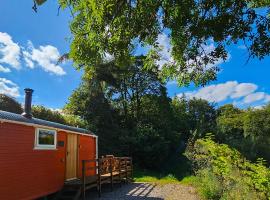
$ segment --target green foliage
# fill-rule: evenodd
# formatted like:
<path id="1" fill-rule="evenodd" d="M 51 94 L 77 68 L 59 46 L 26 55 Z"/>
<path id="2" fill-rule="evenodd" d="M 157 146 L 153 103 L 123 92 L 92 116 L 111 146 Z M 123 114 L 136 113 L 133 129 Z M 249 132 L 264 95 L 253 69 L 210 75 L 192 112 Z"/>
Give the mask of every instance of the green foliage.
<path id="1" fill-rule="evenodd" d="M 41 5 L 47 1 L 48 0 L 33 0 L 38 4 L 36 5 Z"/>
<path id="2" fill-rule="evenodd" d="M 66 124 L 68 124 L 66 125 L 82 128 L 87 128 L 87 123 L 77 115 L 73 115 L 64 113 L 63 115 L 62 113 L 65 123 Z"/>
<path id="3" fill-rule="evenodd" d="M 176 1 L 160 0 L 124 1 L 104 0 L 100 1 L 92 0 L 59 0 L 60 5 L 64 8 L 69 7 L 74 17 L 70 24 L 70 28 L 72 35 L 71 49 L 69 56 L 78 67 L 83 67 L 88 70 L 91 68 L 91 70 L 104 61 L 106 55 L 111 54 L 115 59 L 117 64 L 123 67 L 132 60 L 136 47 L 140 44 L 146 46 L 150 49 L 144 66 L 151 69 L 155 62 L 161 59 L 160 52 L 161 48 L 156 42 L 158 35 L 167 32 L 172 46 L 171 53 L 174 59 L 164 63 L 160 74 L 165 81 L 168 78 L 177 79 L 180 84 L 188 84 L 193 81 L 196 84 L 205 84 L 210 80 L 215 79 L 218 68 L 214 63 L 218 60 L 227 58 L 226 46 L 237 42 L 242 41 L 247 45 L 250 56 L 257 57 L 260 59 L 269 54 L 269 19 L 266 14 L 257 13 L 254 7 L 269 8 L 269 1 L 230 0 L 222 1 L 205 1 L 188 0 Z M 206 48 L 211 41 L 215 44 L 213 49 Z"/>
<path id="4" fill-rule="evenodd" d="M 221 199 L 219 198 L 223 195 L 222 194 L 223 187 L 221 183 L 215 175 L 214 173 L 207 169 L 203 169 L 199 171 L 198 171 L 196 175 L 195 181 L 193 180 L 192 184 L 196 186 L 198 188 L 198 192 L 202 195 L 201 196 L 205 197 L 205 199 Z"/>
<path id="5" fill-rule="evenodd" d="M 270 199 L 270 171 L 264 164 L 266 163 L 260 158 L 256 163 L 252 163 L 244 158 L 238 151 L 229 147 L 228 145 L 215 143 L 214 141 L 209 138 L 197 140 L 192 148 L 187 149 L 186 155 L 193 163 L 195 171 L 199 180 L 198 186 L 204 196 L 208 199 Z"/>
<path id="6" fill-rule="evenodd" d="M 160 167 L 160 165 L 175 148 L 178 144 L 179 135 L 173 131 L 173 126 L 174 118 L 172 112 L 170 100 L 167 96 L 165 87 L 154 70 L 147 70 L 143 68 L 142 57 L 136 57 L 133 62 L 130 62 L 128 66 L 122 68 L 113 61 L 108 62 L 98 66 L 95 74 L 91 76 L 85 75 L 83 82 L 79 88 L 75 90 L 65 108 L 66 112 L 79 115 L 87 122 L 88 126 L 92 130 L 99 136 L 99 150 L 100 154 L 115 154 L 120 155 L 125 154 L 132 155 L 137 163 L 143 167 L 154 168 Z"/>
<path id="7" fill-rule="evenodd" d="M 266 7 L 270 5 L 270 1 L 268 0 L 255 0 L 251 1 L 251 7 L 260 8 Z"/>
<path id="8" fill-rule="evenodd" d="M 223 143 L 225 143 L 237 149 L 249 159 L 255 161 L 257 157 L 262 157 L 268 161 L 269 164 L 270 158 L 270 149 L 269 145 L 270 139 L 269 135 L 270 129 L 270 112 L 269 105 L 264 107 L 261 109 L 254 109 L 240 110 L 235 108 L 231 105 L 226 105 L 218 109 L 217 126 L 217 140 Z"/>
<path id="9" fill-rule="evenodd" d="M 14 99 L 13 98 L 3 94 L 0 94 L 0 110 L 6 111 L 14 113 L 20 114 L 24 111 L 23 110 L 21 106 L 21 104 L 20 104 Z"/>
<path id="10" fill-rule="evenodd" d="M 153 170 L 153 168 L 149 169 L 144 169 L 136 167 L 135 166 L 134 173 L 134 180 L 140 182 L 152 182 L 160 184 L 173 183 L 192 184 L 194 180 L 195 177 L 191 175 L 190 163 L 185 156 L 181 155 L 180 157 L 179 155 L 180 151 L 176 151 L 175 155 L 170 158 L 165 161 L 167 162 L 162 164 L 162 169 L 157 170 Z"/>
<path id="11" fill-rule="evenodd" d="M 135 169 L 133 176 L 134 176 L 134 181 L 139 182 L 148 182 L 160 184 L 176 183 L 180 183 L 180 182 L 174 175 L 170 174 L 164 174 L 157 172 L 152 171 L 144 170 Z"/>
<path id="12" fill-rule="evenodd" d="M 172 106 L 176 122 L 175 125 L 175 129 L 182 134 L 182 138 L 185 142 L 186 141 L 192 136 L 194 132 L 196 132 L 196 136 L 194 137 L 198 138 L 203 137 L 207 132 L 211 132 L 215 131 L 216 127 L 216 111 L 214 107 L 215 106 L 211 104 L 205 100 L 199 99 L 192 99 L 187 101 L 184 96 L 183 98 L 174 98 L 172 102 Z"/>
<path id="13" fill-rule="evenodd" d="M 218 131 L 217 129 L 217 135 L 220 141 L 228 141 L 232 142 L 235 140 L 240 139 L 238 138 L 243 139 L 243 120 L 244 114 L 242 111 L 230 104 L 226 104 L 228 105 L 221 106 L 217 111 L 218 115 L 217 122 Z"/>
<path id="14" fill-rule="evenodd" d="M 51 121 L 63 124 L 65 124 L 65 122 L 64 118 L 61 114 L 60 112 L 56 111 L 52 111 L 52 110 L 47 108 L 43 106 L 35 105 L 37 106 L 32 106 L 32 113 L 35 118 L 43 119 L 44 120 Z"/>
<path id="15" fill-rule="evenodd" d="M 54 111 L 43 106 L 37 105 L 33 106 L 32 107 L 32 113 L 35 118 L 37 118 L 45 120 L 59 123 L 67 125 L 76 127 L 85 128 L 86 126 L 86 122 L 82 120 L 79 116 L 68 114 L 63 114 L 58 111 Z"/>

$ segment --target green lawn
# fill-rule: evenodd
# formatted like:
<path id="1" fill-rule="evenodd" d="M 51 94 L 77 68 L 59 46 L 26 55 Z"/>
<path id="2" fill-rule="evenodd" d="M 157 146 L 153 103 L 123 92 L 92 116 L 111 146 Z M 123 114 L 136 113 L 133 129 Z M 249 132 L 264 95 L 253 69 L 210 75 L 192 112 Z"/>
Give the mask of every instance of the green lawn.
<path id="1" fill-rule="evenodd" d="M 134 181 L 137 182 L 149 182 L 159 184 L 177 183 L 182 184 L 190 184 L 194 183 L 195 179 L 195 177 L 191 175 L 188 175 L 179 179 L 180 178 L 172 174 L 164 174 L 147 170 L 140 170 L 136 169 L 134 172 Z"/>
<path id="2" fill-rule="evenodd" d="M 152 171 L 144 169 L 135 168 L 134 173 L 134 181 L 137 182 L 150 182 L 159 184 L 176 183 L 187 184 L 191 184 L 194 179 L 192 175 L 191 177 L 190 167 L 185 157 L 181 156 L 178 156 L 178 158 L 170 162 L 166 165 L 162 167 L 159 171 Z"/>

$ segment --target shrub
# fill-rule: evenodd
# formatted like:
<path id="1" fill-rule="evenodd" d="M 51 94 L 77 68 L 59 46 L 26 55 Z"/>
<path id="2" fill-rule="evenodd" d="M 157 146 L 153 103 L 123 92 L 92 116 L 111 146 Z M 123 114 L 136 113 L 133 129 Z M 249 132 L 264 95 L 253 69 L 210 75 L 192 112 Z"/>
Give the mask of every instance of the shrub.
<path id="1" fill-rule="evenodd" d="M 238 151 L 229 147 L 228 145 L 215 143 L 210 136 L 206 138 L 197 140 L 194 144 L 192 148 L 187 149 L 186 155 L 192 162 L 194 167 L 195 173 L 199 179 L 199 187 L 203 195 L 208 199 L 270 199 L 270 170 L 265 165 L 265 161 L 262 159 L 258 159 L 257 163 L 252 163 L 244 158 Z"/>
<path id="2" fill-rule="evenodd" d="M 36 105 L 32 107 L 32 113 L 34 117 L 45 120 L 59 123 L 71 126 L 83 128 L 86 128 L 86 122 L 78 116 L 74 115 L 61 113 L 58 111 L 54 111 L 50 109 L 43 106 L 37 105 Z"/>
<path id="3" fill-rule="evenodd" d="M 213 172 L 206 168 L 207 169 L 200 170 L 196 175 L 197 179 L 195 184 L 199 189 L 199 193 L 204 197 L 207 199 L 220 199 L 222 192 L 222 186 L 220 182 Z"/>
<path id="4" fill-rule="evenodd" d="M 6 111 L 14 113 L 20 114 L 24 111 L 23 110 L 21 106 L 20 103 L 19 103 L 13 98 L 3 94 L 0 94 L 0 110 Z"/>

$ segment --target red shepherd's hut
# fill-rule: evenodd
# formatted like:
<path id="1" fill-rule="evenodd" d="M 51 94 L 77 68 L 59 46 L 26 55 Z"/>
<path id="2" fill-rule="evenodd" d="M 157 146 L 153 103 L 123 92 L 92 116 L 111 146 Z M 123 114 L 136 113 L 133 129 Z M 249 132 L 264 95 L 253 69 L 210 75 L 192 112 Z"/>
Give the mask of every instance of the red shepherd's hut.
<path id="1" fill-rule="evenodd" d="M 81 177 L 82 165 L 81 167 L 82 160 L 95 159 L 98 157 L 97 146 L 97 136 L 87 130 L 79 128 L 64 125 L 31 117 L 31 102 L 33 89 L 25 89 L 26 95 L 23 115 L 0 111 L 0 199 L 7 200 L 24 200 L 35 199 L 56 192 L 62 188 L 65 181 L 75 179 Z"/>

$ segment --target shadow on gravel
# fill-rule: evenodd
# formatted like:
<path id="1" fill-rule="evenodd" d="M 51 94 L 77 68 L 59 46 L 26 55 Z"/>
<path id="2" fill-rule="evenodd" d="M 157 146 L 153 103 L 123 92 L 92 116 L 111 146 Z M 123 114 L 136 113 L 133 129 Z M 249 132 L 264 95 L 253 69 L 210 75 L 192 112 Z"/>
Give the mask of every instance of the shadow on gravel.
<path id="1" fill-rule="evenodd" d="M 91 190 L 86 193 L 87 200 L 122 200 L 120 199 L 127 200 L 164 200 L 163 198 L 155 197 L 154 198 L 152 194 L 151 193 L 154 189 L 156 186 L 152 184 L 144 183 L 128 183 L 130 184 L 125 184 L 121 186 L 116 184 L 112 192 L 111 191 L 109 185 L 105 185 L 103 186 L 102 191 L 101 198 L 99 198 L 96 190 Z"/>

